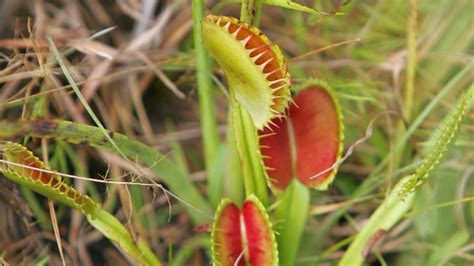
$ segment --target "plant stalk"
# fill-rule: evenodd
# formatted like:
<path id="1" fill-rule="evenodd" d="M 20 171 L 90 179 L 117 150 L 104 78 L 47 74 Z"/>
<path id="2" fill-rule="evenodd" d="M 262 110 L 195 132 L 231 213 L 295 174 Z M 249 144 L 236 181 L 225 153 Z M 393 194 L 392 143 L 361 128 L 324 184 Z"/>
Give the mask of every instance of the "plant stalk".
<path id="1" fill-rule="evenodd" d="M 219 183 L 215 180 L 221 178 L 216 172 L 211 170 L 219 145 L 219 138 L 216 119 L 214 99 L 211 76 L 212 74 L 210 60 L 207 51 L 203 45 L 201 30 L 201 20 L 203 19 L 205 12 L 205 0 L 193 0 L 192 3 L 193 29 L 193 34 L 196 60 L 197 81 L 199 100 L 201 124 L 202 128 L 205 164 L 209 182 L 214 183 Z M 211 202 L 216 206 L 218 202 Z"/>
<path id="2" fill-rule="evenodd" d="M 243 0 L 242 3 L 240 20 L 251 25 L 258 26 L 260 23 L 262 0 Z"/>
<path id="3" fill-rule="evenodd" d="M 276 237 L 278 245 L 279 257 L 279 261 L 281 265 L 295 265 L 295 260 L 303 231 L 308 217 L 310 201 L 310 190 L 297 180 L 293 180 L 280 197 L 280 202 L 277 206 L 275 212 L 275 220 L 280 222 L 278 223 L 280 228 Z"/>
<path id="4" fill-rule="evenodd" d="M 408 53 L 407 58 L 406 79 L 406 83 L 404 99 L 404 113 L 406 121 L 410 121 L 412 116 L 413 110 L 413 105 L 415 85 L 416 60 L 417 56 L 416 43 L 417 17 L 417 0 L 409 0 L 409 7 L 410 10 L 409 14 L 409 18 L 407 28 L 407 47 Z"/>

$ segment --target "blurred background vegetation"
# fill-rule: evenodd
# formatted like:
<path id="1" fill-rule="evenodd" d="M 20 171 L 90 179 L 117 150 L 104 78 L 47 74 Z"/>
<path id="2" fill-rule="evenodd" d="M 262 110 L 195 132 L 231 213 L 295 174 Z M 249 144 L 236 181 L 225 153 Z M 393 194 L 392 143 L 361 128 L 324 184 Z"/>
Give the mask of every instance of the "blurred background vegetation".
<path id="1" fill-rule="evenodd" d="M 372 137 L 358 147 L 340 169 L 333 186 L 326 192 L 311 192 L 312 208 L 297 259 L 298 265 L 331 265 L 336 263 L 343 253 L 346 244 L 381 202 L 398 178 L 412 172 L 426 155 L 439 126 L 461 92 L 473 83 L 474 21 L 473 16 L 474 2 L 470 0 L 434 0 L 430 1 L 402 0 L 355 0 L 347 2 L 334 0 L 302 0 L 296 2 L 330 13 L 338 11 L 338 15 L 309 14 L 263 5 L 260 27 L 285 53 L 295 85 L 309 78 L 325 79 L 335 90 L 340 99 L 345 118 L 346 148 L 365 135 L 370 122 L 374 121 Z M 72 48 L 65 60 L 84 96 L 107 129 L 120 132 L 154 147 L 174 161 L 204 195 L 207 190 L 200 127 L 193 42 L 191 1 L 125 0 L 109 1 L 87 0 L 56 1 L 4 0 L 0 2 L 0 119 L 15 121 L 34 118 L 58 118 L 83 123 L 93 124 L 50 54 L 46 36 L 50 36 L 62 51 Z M 424 186 L 412 211 L 373 248 L 368 260 L 373 265 L 473 265 L 474 256 L 474 113 L 469 113 L 452 148 Z M 133 207 L 124 186 L 99 185 L 79 180 L 71 180 L 77 188 L 101 202 L 133 231 L 147 239 L 158 257 L 175 264 L 209 264 L 209 233 L 193 232 L 193 223 L 178 201 L 158 191 L 147 189 L 132 189 Z M 60 265 L 60 261 L 46 200 L 41 197 L 2 178 L 0 183 L 0 257 L 12 264 Z M 91 228 L 77 212 L 58 204 L 57 219 L 68 264 L 88 265 L 123 265 L 129 262 L 111 243 Z M 62 141 L 50 141 L 47 146 L 50 167 L 61 172 L 91 177 L 129 180 L 134 178 L 133 168 L 120 157 L 82 145 L 72 145 Z M 227 101 L 223 73 L 213 64 L 218 129 L 224 141 L 227 122 Z M 206 1 L 208 12 L 239 17 L 240 1 Z M 412 134 L 406 130 L 437 96 L 442 98 Z M 37 154 L 41 154 L 41 139 L 21 139 Z M 227 181 L 232 172 L 228 160 L 222 160 L 223 177 Z M 235 187 L 225 180 L 221 187 L 228 196 Z M 223 159 L 230 155 L 228 147 L 222 147 Z"/>

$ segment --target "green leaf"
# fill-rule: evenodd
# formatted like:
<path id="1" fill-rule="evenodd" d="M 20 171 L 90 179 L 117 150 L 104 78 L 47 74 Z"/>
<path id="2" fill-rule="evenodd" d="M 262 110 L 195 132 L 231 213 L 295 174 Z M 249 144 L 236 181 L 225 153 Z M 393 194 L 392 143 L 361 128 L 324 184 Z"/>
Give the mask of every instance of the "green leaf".
<path id="1" fill-rule="evenodd" d="M 88 222 L 95 228 L 99 231 L 103 233 L 107 238 L 117 243 L 119 247 L 139 261 L 141 263 L 145 265 L 161 265 L 161 263 L 154 255 L 142 238 L 137 241 L 133 240 L 131 236 L 125 227 L 112 215 L 104 210 L 101 209 L 94 217 L 87 217 Z"/>
<path id="2" fill-rule="evenodd" d="M 327 12 L 320 11 L 316 9 L 311 8 L 304 5 L 299 4 L 293 1 L 283 0 L 262 0 L 264 4 L 272 5 L 284 8 L 303 12 L 315 14 L 328 16 L 329 15 L 338 15 L 343 14 L 338 12 L 339 9 L 343 6 L 347 5 L 350 1 L 350 0 L 343 2 L 335 11 Z"/>
<path id="3" fill-rule="evenodd" d="M 321 13 L 319 12 L 306 6 L 296 3 L 292 1 L 282 0 L 263 0 L 263 3 L 267 4 L 281 7 L 294 10 L 310 13 L 317 14 Z"/>
<path id="4" fill-rule="evenodd" d="M 224 175 L 224 187 L 223 196 L 230 198 L 234 202 L 238 203 L 242 203 L 244 199 L 244 184 L 242 178 L 242 167 L 240 161 L 239 155 L 237 150 L 236 143 L 235 135 L 233 126 L 227 128 L 226 140 L 227 152 L 225 169 L 229 169 L 231 171 L 226 171 Z M 229 111 L 227 117 L 228 115 L 228 124 L 232 125 L 233 123 L 233 112 Z"/>

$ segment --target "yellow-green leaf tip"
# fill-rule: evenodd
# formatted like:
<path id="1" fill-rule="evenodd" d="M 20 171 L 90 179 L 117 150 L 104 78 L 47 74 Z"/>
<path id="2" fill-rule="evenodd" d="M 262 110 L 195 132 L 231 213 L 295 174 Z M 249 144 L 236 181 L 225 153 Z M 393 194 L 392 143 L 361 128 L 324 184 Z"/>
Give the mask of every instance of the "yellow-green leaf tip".
<path id="1" fill-rule="evenodd" d="M 269 125 L 272 118 L 283 116 L 286 109 L 291 99 L 290 89 L 291 85 L 291 78 L 281 51 L 279 47 L 272 43 L 262 31 L 232 17 L 209 15 L 202 20 L 202 27 L 203 43 L 214 56 L 219 64 L 223 69 L 227 78 L 230 91 L 241 106 L 249 113 L 256 128 L 261 129 Z"/>

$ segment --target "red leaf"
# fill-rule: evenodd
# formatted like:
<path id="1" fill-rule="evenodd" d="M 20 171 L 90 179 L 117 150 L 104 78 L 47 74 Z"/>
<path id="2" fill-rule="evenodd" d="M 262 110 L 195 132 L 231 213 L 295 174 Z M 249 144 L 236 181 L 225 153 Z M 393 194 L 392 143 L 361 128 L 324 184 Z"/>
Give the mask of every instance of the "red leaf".
<path id="1" fill-rule="evenodd" d="M 241 255 L 243 251 L 243 247 L 240 224 L 240 211 L 236 205 L 226 201 L 218 210 L 218 217 L 213 228 L 213 233 L 212 237 L 213 243 L 213 259 L 222 263 L 222 265 L 234 265 L 234 263 Z M 245 265 L 243 257 L 238 265 Z"/>
<path id="2" fill-rule="evenodd" d="M 338 103 L 329 90 L 323 86 L 317 85 L 312 85 L 297 93 L 294 99 L 295 105 L 290 106 L 288 118 L 284 122 L 277 118 L 273 121 L 277 126 L 259 133 L 262 136 L 269 133 L 273 130 L 275 134 L 261 138 L 260 143 L 265 166 L 269 169 L 267 172 L 274 187 L 281 190 L 287 186 L 293 177 L 308 186 L 318 189 L 325 189 L 332 180 L 337 168 L 315 177 L 316 175 L 329 168 L 339 159 L 342 151 L 342 126 Z M 294 158 L 292 158 L 291 145 L 295 152 Z M 291 128 L 288 127 L 288 122 L 291 123 Z M 290 129 L 293 134 L 288 134 Z M 289 139 L 293 136 L 293 140 Z"/>
<path id="3" fill-rule="evenodd" d="M 250 265 L 270 265 L 273 260 L 273 254 L 271 251 L 274 245 L 273 235 L 269 229 L 268 222 L 265 218 L 264 214 L 264 210 L 261 209 L 252 201 L 247 200 L 244 204 L 242 210 L 242 215 L 244 219 L 247 243 L 249 254 Z"/>
<path id="4" fill-rule="evenodd" d="M 276 250 L 276 243 L 268 216 L 264 208 L 256 197 L 252 196 L 244 202 L 242 210 L 239 210 L 237 206 L 225 199 L 220 205 L 217 212 L 217 217 L 213 227 L 212 238 L 212 249 L 214 264 L 219 265 L 226 265 L 233 266 L 238 261 L 238 265 L 251 265 L 255 266 L 266 265 L 278 265 L 278 258 Z"/>
<path id="5" fill-rule="evenodd" d="M 286 119 L 274 119 L 273 122 L 276 125 L 271 128 L 265 128 L 263 132 L 259 132 L 262 137 L 260 140 L 260 145 L 262 154 L 264 157 L 264 165 L 269 168 L 268 172 L 272 185 L 281 190 L 285 189 L 291 181 L 293 176 L 292 171 L 292 164 L 290 146 L 288 134 L 287 122 Z"/>

